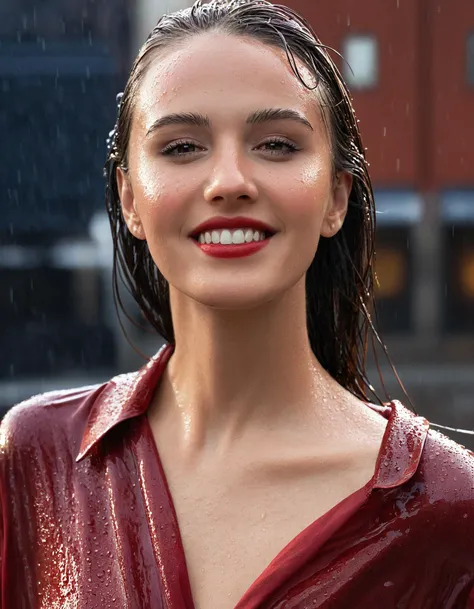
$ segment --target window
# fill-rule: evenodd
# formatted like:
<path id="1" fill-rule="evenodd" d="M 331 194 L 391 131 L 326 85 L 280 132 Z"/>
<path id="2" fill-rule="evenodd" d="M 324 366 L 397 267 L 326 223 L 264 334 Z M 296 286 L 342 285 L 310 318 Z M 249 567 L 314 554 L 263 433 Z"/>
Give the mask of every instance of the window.
<path id="1" fill-rule="evenodd" d="M 444 312 L 444 330 L 446 334 L 459 335 L 474 334 L 474 317 L 471 313 L 474 309 L 474 190 L 460 189 L 444 192 L 441 199 L 441 216 L 443 221 L 442 230 L 444 244 L 442 280 L 441 285 L 442 292 L 440 296 Z"/>
<path id="2" fill-rule="evenodd" d="M 467 42 L 467 55 L 466 59 L 467 65 L 467 81 L 469 85 L 474 86 L 474 32 L 472 32 L 468 35 Z"/>
<path id="3" fill-rule="evenodd" d="M 354 89 L 367 89 L 376 86 L 378 79 L 378 48 L 377 41 L 373 35 L 350 35 L 345 40 L 343 46 L 343 56 L 345 60 L 343 63 L 343 74 L 348 86 Z"/>

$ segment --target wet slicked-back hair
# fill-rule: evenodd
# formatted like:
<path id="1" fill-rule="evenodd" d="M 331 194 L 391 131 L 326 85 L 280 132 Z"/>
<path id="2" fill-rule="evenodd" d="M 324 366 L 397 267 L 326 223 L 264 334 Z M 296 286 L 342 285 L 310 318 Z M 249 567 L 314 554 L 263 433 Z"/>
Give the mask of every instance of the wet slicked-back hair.
<path id="1" fill-rule="evenodd" d="M 135 238 L 128 229 L 122 213 L 116 178 L 117 166 L 126 171 L 131 124 L 137 92 L 145 72 L 152 61 L 172 46 L 204 32 L 217 31 L 234 36 L 250 38 L 285 52 L 295 76 L 309 89 L 315 89 L 315 104 L 319 100 L 332 147 L 333 171 L 335 177 L 342 171 L 350 173 L 353 179 L 347 215 L 342 228 L 334 237 L 321 239 L 315 256 L 306 274 L 307 327 L 311 347 L 319 362 L 339 383 L 361 399 L 366 399 L 373 391 L 366 375 L 366 357 L 369 338 L 379 338 L 370 317 L 374 307 L 374 256 L 375 214 L 373 194 L 363 147 L 349 92 L 327 48 L 320 41 L 306 20 L 291 9 L 262 0 L 213 0 L 208 3 L 198 0 L 192 7 L 162 17 L 152 31 L 135 60 L 119 106 L 117 121 L 106 164 L 106 204 L 112 230 L 114 249 L 113 277 L 116 302 L 123 308 L 118 281 L 123 280 L 149 323 L 168 342 L 174 342 L 168 283 L 153 261 L 146 243 Z M 315 76 L 311 83 L 306 82 L 298 66 L 297 59 Z"/>

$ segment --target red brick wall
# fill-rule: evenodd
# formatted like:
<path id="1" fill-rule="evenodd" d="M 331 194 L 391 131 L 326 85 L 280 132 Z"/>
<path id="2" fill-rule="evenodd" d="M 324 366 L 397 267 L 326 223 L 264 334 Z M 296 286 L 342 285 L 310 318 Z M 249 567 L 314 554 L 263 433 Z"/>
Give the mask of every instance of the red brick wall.
<path id="1" fill-rule="evenodd" d="M 334 0 L 330 2 L 302 0 L 286 0 L 286 4 L 304 15 L 324 42 L 340 51 L 346 34 L 363 33 L 374 33 L 379 41 L 379 84 L 374 90 L 353 92 L 353 98 L 369 160 L 374 185 L 386 187 L 407 186 L 422 190 L 436 190 L 445 187 L 474 185 L 474 88 L 469 88 L 466 79 L 466 39 L 469 31 L 474 31 L 474 0 L 349 0 Z"/>
<path id="2" fill-rule="evenodd" d="M 469 32 L 474 32 L 474 0 L 435 0 L 436 9 L 433 13 L 433 130 L 433 172 L 437 187 L 474 186 L 474 87 L 467 84 L 466 71 L 466 45 Z"/>
<path id="3" fill-rule="evenodd" d="M 400 0 L 397 7 L 397 0 L 334 0 L 330 2 L 309 2 L 305 0 L 286 0 L 286 4 L 299 12 L 308 19 L 323 43 L 342 51 L 343 42 L 348 33 L 375 34 L 379 44 L 379 83 L 373 90 L 354 91 L 353 99 L 369 161 L 371 165 L 371 175 L 375 185 L 410 186 L 416 181 L 417 167 L 416 135 L 415 130 L 417 98 L 416 81 L 416 20 L 413 0 Z"/>

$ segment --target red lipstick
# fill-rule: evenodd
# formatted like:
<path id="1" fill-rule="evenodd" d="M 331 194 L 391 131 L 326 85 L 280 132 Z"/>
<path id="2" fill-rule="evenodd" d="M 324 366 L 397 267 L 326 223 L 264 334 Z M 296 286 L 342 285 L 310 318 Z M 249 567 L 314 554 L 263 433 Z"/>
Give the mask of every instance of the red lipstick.
<path id="1" fill-rule="evenodd" d="M 253 218 L 240 216 L 241 217 L 217 217 L 211 218 L 197 226 L 189 235 L 204 254 L 220 258 L 232 258 L 248 256 L 258 252 L 266 246 L 276 231 L 273 227 L 259 220 Z M 265 238 L 258 241 L 245 242 L 240 244 L 201 243 L 198 238 L 201 233 L 223 229 L 231 230 L 234 229 L 252 229 L 264 234 Z"/>

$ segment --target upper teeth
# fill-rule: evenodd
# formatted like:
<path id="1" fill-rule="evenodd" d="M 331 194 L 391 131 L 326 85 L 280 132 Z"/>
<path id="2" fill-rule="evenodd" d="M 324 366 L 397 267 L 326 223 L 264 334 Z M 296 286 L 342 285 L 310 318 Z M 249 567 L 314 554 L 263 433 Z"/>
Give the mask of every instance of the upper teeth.
<path id="1" fill-rule="evenodd" d="M 265 233 L 262 231 L 254 230 L 249 228 L 245 229 L 228 230 L 226 229 L 200 233 L 198 239 L 200 243 L 212 244 L 236 244 L 249 243 L 253 241 L 265 240 Z"/>

